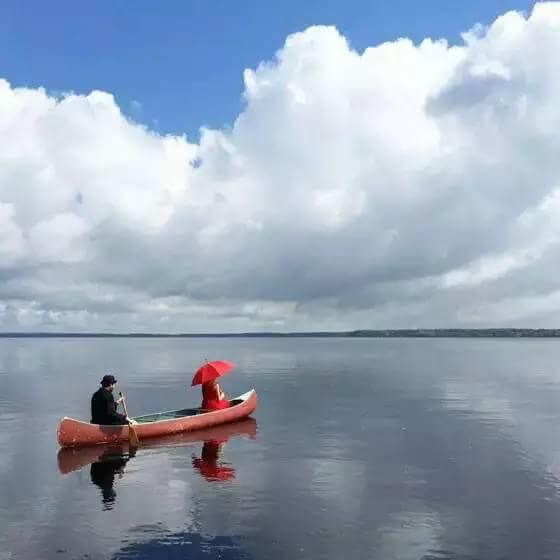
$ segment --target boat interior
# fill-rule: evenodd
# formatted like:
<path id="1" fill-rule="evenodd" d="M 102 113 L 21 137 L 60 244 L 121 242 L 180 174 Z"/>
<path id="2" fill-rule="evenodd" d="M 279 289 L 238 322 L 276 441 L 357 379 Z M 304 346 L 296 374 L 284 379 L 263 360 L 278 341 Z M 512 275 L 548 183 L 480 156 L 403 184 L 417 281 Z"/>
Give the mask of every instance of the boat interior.
<path id="1" fill-rule="evenodd" d="M 181 418 L 205 413 L 209 410 L 198 408 L 192 408 L 188 409 L 182 409 L 170 411 L 159 412 L 157 413 L 134 417 L 134 420 L 139 423 L 149 423 L 159 421 Z M 230 400 L 230 406 L 234 406 L 243 402 L 243 399 Z"/>

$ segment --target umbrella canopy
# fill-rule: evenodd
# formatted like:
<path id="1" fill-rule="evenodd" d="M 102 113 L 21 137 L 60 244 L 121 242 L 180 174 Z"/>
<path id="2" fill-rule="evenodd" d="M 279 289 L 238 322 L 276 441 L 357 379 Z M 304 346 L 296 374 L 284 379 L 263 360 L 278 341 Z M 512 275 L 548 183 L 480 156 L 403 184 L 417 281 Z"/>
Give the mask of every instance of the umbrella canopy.
<path id="1" fill-rule="evenodd" d="M 228 361 L 214 361 L 210 362 L 207 362 L 197 370 L 193 378 L 191 385 L 192 386 L 205 383 L 213 380 L 230 372 L 234 368 L 234 364 Z"/>

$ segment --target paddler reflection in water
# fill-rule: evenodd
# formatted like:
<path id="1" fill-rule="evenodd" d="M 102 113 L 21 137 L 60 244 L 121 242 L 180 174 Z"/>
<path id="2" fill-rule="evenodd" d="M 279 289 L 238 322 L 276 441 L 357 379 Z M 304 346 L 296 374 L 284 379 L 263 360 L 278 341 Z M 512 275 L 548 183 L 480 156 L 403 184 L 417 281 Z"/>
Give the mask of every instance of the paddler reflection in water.
<path id="1" fill-rule="evenodd" d="M 91 400 L 91 423 L 103 425 L 112 425 L 135 424 L 136 422 L 124 415 L 117 412 L 117 406 L 124 400 L 121 396 L 116 402 L 112 393 L 117 382 L 116 378 L 112 374 L 102 376 L 101 384 L 101 388 L 94 393 Z"/>
<path id="2" fill-rule="evenodd" d="M 126 463 L 135 455 L 135 449 L 131 447 L 127 456 L 122 447 L 118 447 L 109 449 L 100 456 L 99 461 L 92 463 L 90 470 L 91 482 L 101 489 L 102 497 L 103 509 L 111 509 L 116 497 L 116 492 L 114 488 L 115 475 L 118 474 L 120 479 L 123 476 Z"/>

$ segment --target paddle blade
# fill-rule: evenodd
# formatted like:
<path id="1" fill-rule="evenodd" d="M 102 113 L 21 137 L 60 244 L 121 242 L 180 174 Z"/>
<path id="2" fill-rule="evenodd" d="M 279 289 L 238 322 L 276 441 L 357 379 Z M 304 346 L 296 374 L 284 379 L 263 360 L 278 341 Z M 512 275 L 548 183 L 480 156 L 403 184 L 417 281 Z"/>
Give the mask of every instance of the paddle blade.
<path id="1" fill-rule="evenodd" d="M 138 447 L 139 445 L 139 441 L 138 436 L 135 429 L 132 425 L 129 425 L 129 435 L 130 445 L 134 447 Z"/>

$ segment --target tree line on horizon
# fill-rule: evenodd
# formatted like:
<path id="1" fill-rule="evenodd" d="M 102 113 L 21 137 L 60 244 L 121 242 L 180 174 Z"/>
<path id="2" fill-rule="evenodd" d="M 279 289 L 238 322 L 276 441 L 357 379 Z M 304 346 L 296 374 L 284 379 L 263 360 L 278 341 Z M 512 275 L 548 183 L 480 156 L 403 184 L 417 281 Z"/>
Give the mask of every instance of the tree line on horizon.
<path id="1" fill-rule="evenodd" d="M 349 331 L 332 332 L 326 331 L 290 332 L 286 333 L 278 332 L 213 333 L 106 333 L 100 332 L 96 333 L 72 332 L 0 332 L 0 337 L 8 338 L 43 337 L 51 338 L 62 337 L 88 338 L 103 337 L 134 337 L 138 338 L 149 337 L 275 337 L 354 337 L 387 338 L 395 337 L 434 338 L 451 337 L 478 338 L 533 337 L 540 337 L 553 338 L 560 337 L 560 329 L 508 328 L 489 328 L 481 329 L 449 328 L 419 329 L 368 329 Z"/>

